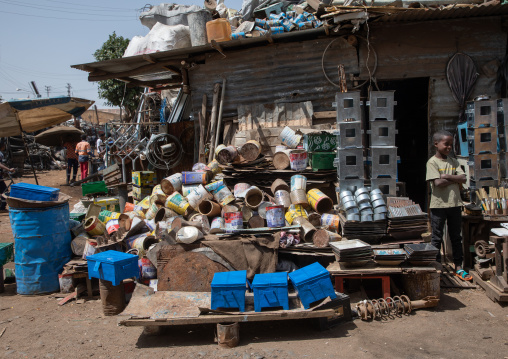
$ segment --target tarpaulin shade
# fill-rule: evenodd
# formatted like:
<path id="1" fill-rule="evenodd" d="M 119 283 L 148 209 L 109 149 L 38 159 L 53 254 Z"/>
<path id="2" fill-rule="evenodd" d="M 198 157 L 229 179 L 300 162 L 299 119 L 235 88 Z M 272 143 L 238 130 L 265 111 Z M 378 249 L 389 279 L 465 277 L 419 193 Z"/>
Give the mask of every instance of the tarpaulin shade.
<path id="1" fill-rule="evenodd" d="M 64 126 L 57 126 L 43 132 L 35 136 L 35 142 L 43 145 L 50 146 L 59 146 L 63 140 L 71 140 L 79 142 L 81 136 L 84 132 L 74 127 Z"/>
<path id="2" fill-rule="evenodd" d="M 31 132 L 43 129 L 66 121 L 72 118 L 72 116 L 80 116 L 95 102 L 90 100 L 62 96 L 59 97 L 35 99 L 13 100 L 0 104 L 0 137 L 4 137 L 20 135 L 21 131 L 16 116 L 16 111 L 21 123 L 22 130 L 26 132 Z"/>

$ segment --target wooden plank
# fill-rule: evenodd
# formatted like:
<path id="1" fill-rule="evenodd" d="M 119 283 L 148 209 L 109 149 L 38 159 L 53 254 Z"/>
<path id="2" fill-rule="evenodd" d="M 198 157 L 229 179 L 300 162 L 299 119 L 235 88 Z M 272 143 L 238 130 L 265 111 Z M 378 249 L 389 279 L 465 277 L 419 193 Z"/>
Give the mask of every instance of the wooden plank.
<path id="1" fill-rule="evenodd" d="M 319 112 L 314 112 L 312 115 L 313 119 L 319 120 L 324 119 L 331 119 L 335 120 L 336 118 L 336 111 L 323 111 Z"/>
<path id="2" fill-rule="evenodd" d="M 337 262 L 332 262 L 326 269 L 333 275 L 363 275 L 386 274 L 415 273 L 429 273 L 438 271 L 433 267 L 427 267 L 395 266 L 381 266 L 372 261 L 363 267 L 355 268 L 348 268 Z"/>
<path id="3" fill-rule="evenodd" d="M 231 315 L 204 315 L 194 318 L 172 318 L 159 320 L 153 319 L 137 319 L 133 318 L 120 321 L 119 324 L 125 326 L 165 326 L 180 325 L 203 324 L 210 324 L 226 322 L 250 322 L 288 320 L 315 318 L 331 318 L 337 315 L 336 311 L 333 309 L 323 309 L 325 310 L 307 311 L 299 311 L 283 310 L 276 312 L 247 313 Z"/>
<path id="4" fill-rule="evenodd" d="M 492 301 L 503 302 L 508 302 L 508 293 L 504 293 L 499 291 L 495 288 L 489 283 L 482 280 L 480 276 L 475 271 L 471 271 L 470 273 L 473 277 L 474 282 L 479 285 L 484 289 L 486 294 Z"/>

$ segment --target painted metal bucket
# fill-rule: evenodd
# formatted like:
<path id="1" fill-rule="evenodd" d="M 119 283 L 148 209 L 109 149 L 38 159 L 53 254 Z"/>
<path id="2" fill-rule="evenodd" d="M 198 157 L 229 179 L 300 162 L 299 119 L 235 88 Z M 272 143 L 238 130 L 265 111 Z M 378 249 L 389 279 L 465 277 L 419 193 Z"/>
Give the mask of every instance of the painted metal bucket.
<path id="1" fill-rule="evenodd" d="M 139 278 L 142 283 L 147 284 L 149 283 L 151 279 L 156 279 L 157 277 L 157 271 L 155 267 L 147 257 L 143 256 L 142 258 L 138 259 L 138 265 L 140 273 L 140 277 Z"/>
<path id="2" fill-rule="evenodd" d="M 235 200 L 235 198 L 227 186 L 223 185 L 223 186 L 219 188 L 213 192 L 213 195 L 215 199 L 221 206 L 225 206 L 229 204 Z"/>
<path id="3" fill-rule="evenodd" d="M 106 224 L 106 230 L 110 235 L 119 230 L 119 220 L 117 219 L 110 219 Z"/>
<path id="4" fill-rule="evenodd" d="M 275 201 L 278 205 L 282 205 L 283 207 L 287 209 L 291 204 L 290 193 L 287 191 L 283 190 L 279 190 L 275 192 Z"/>
<path id="5" fill-rule="evenodd" d="M 223 180 L 219 180 L 206 185 L 205 188 L 208 191 L 212 193 L 224 185 L 224 184 Z"/>
<path id="6" fill-rule="evenodd" d="M 173 210 L 179 214 L 183 215 L 187 214 L 188 211 L 190 206 L 188 202 L 180 193 L 176 192 L 175 192 L 169 196 L 168 197 L 166 201 L 165 206 Z"/>
<path id="7" fill-rule="evenodd" d="M 251 186 L 247 183 L 237 183 L 234 187 L 234 196 L 237 198 L 244 198 L 245 194 L 245 193 Z"/>
<path id="8" fill-rule="evenodd" d="M 159 210 L 160 206 L 155 203 L 151 205 L 145 215 L 145 218 L 148 220 L 154 219 L 156 215 Z"/>
<path id="9" fill-rule="evenodd" d="M 287 150 L 287 146 L 283 145 L 277 145 L 275 148 L 275 152 L 280 152 L 286 150 Z"/>
<path id="10" fill-rule="evenodd" d="M 90 235 L 103 235 L 106 230 L 104 223 L 103 223 L 95 216 L 91 216 L 85 221 L 84 228 L 86 232 Z"/>
<path id="11" fill-rule="evenodd" d="M 279 136 L 283 144 L 290 148 L 296 148 L 299 143 L 300 143 L 302 136 L 300 135 L 296 135 L 295 131 L 293 131 L 290 127 L 286 126 L 282 131 Z"/>
<path id="12" fill-rule="evenodd" d="M 291 203 L 297 205 L 303 205 L 308 204 L 307 195 L 305 191 L 305 190 L 302 189 L 300 190 L 291 191 L 290 194 Z"/>
<path id="13" fill-rule="evenodd" d="M 152 195 L 163 195 L 165 197 L 167 196 L 163 190 L 162 189 L 161 185 L 159 184 L 155 186 L 152 191 Z"/>
<path id="14" fill-rule="evenodd" d="M 184 171 L 183 173 L 182 171 L 182 184 L 207 184 L 208 182 L 209 172 L 188 172 Z"/>
<path id="15" fill-rule="evenodd" d="M 266 201 L 263 201 L 258 207 L 257 209 L 258 215 L 264 219 L 266 219 L 266 212 L 267 208 L 275 205 L 275 203 Z"/>
<path id="16" fill-rule="evenodd" d="M 110 220 L 113 219 L 117 219 L 120 217 L 120 213 L 108 211 L 101 211 L 97 217 L 101 222 L 106 223 Z"/>
<path id="17" fill-rule="evenodd" d="M 306 151 L 302 149 L 298 149 L 296 150 L 292 150 L 289 156 L 290 162 L 290 168 L 295 171 L 303 171 L 307 168 L 307 164 L 308 156 Z"/>
<path id="18" fill-rule="evenodd" d="M 217 156 L 220 151 L 225 148 L 227 147 L 223 144 L 219 144 L 221 145 L 218 145 L 214 152 L 215 156 Z"/>
<path id="19" fill-rule="evenodd" d="M 290 184 L 290 191 L 301 190 L 306 190 L 307 179 L 305 176 L 301 175 L 295 175 L 291 177 Z"/>
<path id="20" fill-rule="evenodd" d="M 211 234 L 220 233 L 224 233 L 225 229 L 225 222 L 224 218 L 220 217 L 217 217 L 212 220 L 210 231 Z"/>
<path id="21" fill-rule="evenodd" d="M 47 293 L 59 291 L 60 287 L 58 277 L 64 265 L 72 258 L 71 241 L 71 233 L 69 229 L 69 204 L 65 203 L 54 207 L 31 209 L 9 208 L 9 217 L 14 238 L 15 248 L 14 256 L 17 290 L 17 294 L 28 295 Z"/>
<path id="22" fill-rule="evenodd" d="M 207 165 L 210 170 L 211 170 L 213 175 L 215 176 L 217 174 L 222 172 L 222 168 L 219 166 L 219 162 L 215 159 L 212 161 Z"/>
<path id="23" fill-rule="evenodd" d="M 264 197 L 263 193 L 259 188 L 255 186 L 251 186 L 245 193 L 245 201 L 246 205 L 253 209 L 257 209 L 257 208 L 261 203 L 263 201 L 263 197 Z"/>
<path id="24" fill-rule="evenodd" d="M 166 195 L 169 195 L 176 191 L 180 191 L 182 186 L 182 175 L 181 173 L 177 173 L 165 178 L 161 181 L 161 187 L 163 191 Z"/>
<path id="25" fill-rule="evenodd" d="M 291 205 L 286 213 L 285 218 L 287 222 L 291 225 L 293 222 L 295 218 L 300 217 L 308 218 L 307 212 L 305 210 L 302 205 Z"/>
<path id="26" fill-rule="evenodd" d="M 184 197 L 187 197 L 192 191 L 200 186 L 199 184 L 193 184 L 189 185 L 182 185 L 181 192 Z"/>
<path id="27" fill-rule="evenodd" d="M 216 156 L 217 161 L 221 164 L 224 165 L 231 163 L 238 157 L 238 150 L 233 146 L 227 146 L 219 151 Z"/>
<path id="28" fill-rule="evenodd" d="M 212 195 L 205 189 L 203 185 L 198 185 L 200 186 L 192 190 L 190 194 L 187 196 L 187 200 L 192 208 L 197 209 L 200 203 L 205 200 L 210 199 L 212 199 Z"/>
<path id="29" fill-rule="evenodd" d="M 321 215 L 321 224 L 322 226 L 326 226 L 332 231 L 338 231 L 340 222 L 340 218 L 338 215 L 328 214 L 327 215 L 326 213 Z"/>
<path id="30" fill-rule="evenodd" d="M 240 212 L 228 212 L 227 214 L 226 212 L 224 216 L 225 220 L 225 226 L 226 232 L 228 232 L 235 229 L 243 229 L 243 222 L 242 213 Z"/>
<path id="31" fill-rule="evenodd" d="M 278 227 L 282 227 L 285 225 L 284 210 L 284 206 L 278 205 L 280 206 L 270 206 L 266 208 L 266 219 L 268 227 L 273 228 Z"/>
<path id="32" fill-rule="evenodd" d="M 155 244 L 159 241 L 155 237 L 150 235 L 146 233 L 130 237 L 125 240 L 129 249 L 137 249 L 138 255 L 140 257 L 146 256 L 146 252 L 152 244 Z"/>
<path id="33" fill-rule="evenodd" d="M 221 208 L 219 204 L 210 200 L 204 200 L 199 204 L 198 208 L 199 212 L 203 215 L 205 215 L 209 218 L 213 218 L 217 216 L 220 216 L 221 212 Z"/>
<path id="34" fill-rule="evenodd" d="M 150 196 L 146 196 L 143 200 L 136 204 L 135 209 L 141 209 L 146 211 L 149 208 L 150 204 Z M 141 208 L 136 208 L 136 207 L 140 207 Z"/>
<path id="35" fill-rule="evenodd" d="M 290 187 L 288 185 L 284 180 L 280 179 L 276 179 L 272 184 L 271 187 L 271 191 L 275 196 L 276 191 L 281 190 L 285 190 L 289 192 L 290 191 Z"/>
<path id="36" fill-rule="evenodd" d="M 311 189 L 307 194 L 307 199 L 309 203 L 315 211 L 321 214 L 329 212 L 333 209 L 333 201 L 321 191 L 318 189 Z"/>
<path id="37" fill-rule="evenodd" d="M 135 206 L 134 205 L 133 203 L 127 202 L 126 201 L 123 213 L 125 213 L 133 211 Z"/>

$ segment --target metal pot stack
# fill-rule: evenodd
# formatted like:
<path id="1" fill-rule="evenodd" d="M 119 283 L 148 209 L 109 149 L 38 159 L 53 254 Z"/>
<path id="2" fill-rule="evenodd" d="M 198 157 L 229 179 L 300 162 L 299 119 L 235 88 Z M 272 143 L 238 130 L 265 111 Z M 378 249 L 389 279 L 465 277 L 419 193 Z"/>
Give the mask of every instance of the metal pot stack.
<path id="1" fill-rule="evenodd" d="M 387 211 L 387 207 L 382 193 L 380 189 L 375 189 L 371 191 L 370 196 L 371 204 L 373 208 L 373 219 L 374 221 L 387 219 L 386 218 Z"/>

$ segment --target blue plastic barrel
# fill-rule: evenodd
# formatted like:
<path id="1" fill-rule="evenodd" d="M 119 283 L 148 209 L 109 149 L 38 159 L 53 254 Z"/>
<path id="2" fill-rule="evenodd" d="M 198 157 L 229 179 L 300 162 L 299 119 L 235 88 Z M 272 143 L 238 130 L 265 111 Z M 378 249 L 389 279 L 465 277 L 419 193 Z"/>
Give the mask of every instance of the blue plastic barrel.
<path id="1" fill-rule="evenodd" d="M 58 274 L 62 272 L 63 267 L 72 257 L 71 245 L 71 235 L 69 229 L 69 205 L 66 203 L 55 207 L 26 209 L 10 208 L 9 215 L 15 242 L 15 253 L 14 257 L 17 288 L 17 293 L 25 295 L 39 294 L 59 291 L 59 283 Z"/>

